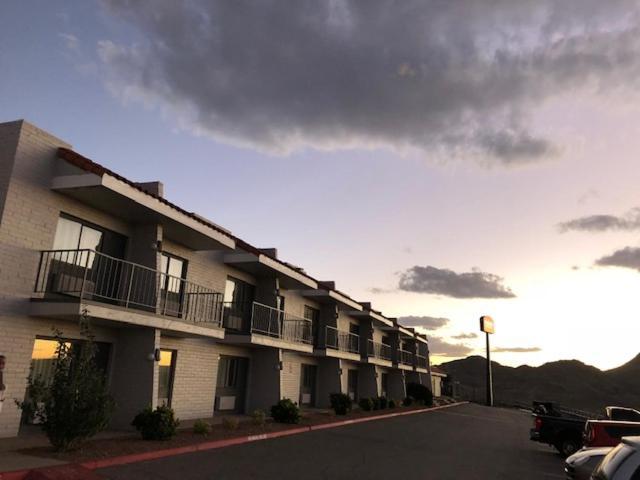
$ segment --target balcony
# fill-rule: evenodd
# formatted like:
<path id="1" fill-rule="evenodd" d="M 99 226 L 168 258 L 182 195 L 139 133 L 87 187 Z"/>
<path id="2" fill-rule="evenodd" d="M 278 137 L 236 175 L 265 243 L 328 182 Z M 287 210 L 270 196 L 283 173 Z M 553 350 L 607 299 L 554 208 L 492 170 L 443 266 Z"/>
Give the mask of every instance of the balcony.
<path id="1" fill-rule="evenodd" d="M 415 366 L 416 370 L 419 370 L 424 372 L 425 374 L 428 370 L 428 358 L 425 356 L 418 354 L 416 354 L 416 359 Z"/>
<path id="2" fill-rule="evenodd" d="M 340 330 L 334 327 L 328 326 L 327 325 L 325 334 L 326 336 L 326 348 L 348 353 L 358 354 L 360 349 L 359 346 L 360 339 L 359 335 L 351 333 L 347 331 Z"/>
<path id="3" fill-rule="evenodd" d="M 312 321 L 278 309 L 256 302 L 237 303 L 225 301 L 223 311 L 223 325 L 228 331 L 227 338 L 235 343 L 241 341 L 245 342 L 248 340 L 239 336 L 249 337 L 249 343 L 254 343 L 283 348 L 291 347 L 296 350 L 312 352 L 313 346 Z"/>
<path id="4" fill-rule="evenodd" d="M 198 328 L 187 328 L 177 325 L 175 329 L 191 333 L 201 333 L 200 328 L 222 329 L 222 294 L 211 289 L 142 265 L 120 259 L 92 250 L 50 250 L 41 252 L 35 292 L 43 295 L 34 304 L 35 313 L 50 312 L 61 314 L 70 310 L 59 305 L 81 304 L 81 311 L 86 309 L 91 316 L 113 320 L 162 328 L 174 329 L 166 320 L 175 320 L 177 324 L 187 324 Z M 163 322 L 149 320 L 149 316 L 163 316 Z M 127 315 L 117 312 L 132 312 Z M 221 332 L 212 336 L 222 336 Z M 103 308 L 94 307 L 90 305 L 98 305 Z"/>
<path id="5" fill-rule="evenodd" d="M 387 344 L 379 342 L 375 342 L 372 340 L 368 340 L 368 344 L 367 355 L 369 361 L 373 360 L 372 364 L 373 363 L 384 365 L 391 366 L 391 346 Z"/>
<path id="6" fill-rule="evenodd" d="M 413 369 L 413 353 L 410 351 L 405 350 L 401 349 L 398 349 L 397 354 L 397 358 L 398 362 L 396 362 L 400 365 L 409 366 Z"/>

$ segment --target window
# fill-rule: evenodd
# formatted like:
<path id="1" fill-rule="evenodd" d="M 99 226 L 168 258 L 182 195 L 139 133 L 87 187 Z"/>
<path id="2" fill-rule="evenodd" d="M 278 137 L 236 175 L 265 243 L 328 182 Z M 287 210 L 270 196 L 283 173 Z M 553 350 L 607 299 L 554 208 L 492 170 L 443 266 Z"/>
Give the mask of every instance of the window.
<path id="1" fill-rule="evenodd" d="M 172 350 L 161 350 L 160 354 L 159 369 L 158 394 L 158 405 L 164 405 L 171 406 L 171 401 L 175 372 L 176 356 L 176 352 Z"/>
<path id="2" fill-rule="evenodd" d="M 388 374 L 386 373 L 381 373 L 381 387 L 382 393 L 381 391 L 381 396 L 387 396 L 388 388 Z"/>
<path id="3" fill-rule="evenodd" d="M 48 384 L 52 381 L 55 361 L 57 357 L 57 351 L 58 341 L 53 339 L 36 338 L 32 352 L 31 367 L 31 372 L 34 379 L 38 379 Z M 96 364 L 101 371 L 107 376 L 110 348 L 110 344 L 100 342 L 96 342 L 97 349 L 95 359 Z M 69 340 L 65 342 L 67 346 L 71 348 L 72 355 L 77 354 L 85 342 L 78 340 Z"/>
<path id="4" fill-rule="evenodd" d="M 79 219 L 68 216 L 63 214 L 59 217 L 53 246 L 53 250 L 95 250 L 117 258 L 123 258 L 125 253 L 126 239 L 124 236 L 97 226 Z M 68 263 L 75 263 L 79 265 L 85 265 L 87 261 L 86 254 L 61 257 L 62 260 Z M 91 254 L 88 260 L 88 266 L 92 266 L 95 255 Z"/>
<path id="5" fill-rule="evenodd" d="M 225 286 L 224 303 L 231 303 L 239 305 L 242 304 L 251 304 L 254 299 L 254 295 L 255 287 L 247 282 L 232 277 L 228 277 Z"/>
<path id="6" fill-rule="evenodd" d="M 304 318 L 310 320 L 315 324 L 319 321 L 320 313 L 321 312 L 317 309 L 306 305 L 304 307 Z"/>

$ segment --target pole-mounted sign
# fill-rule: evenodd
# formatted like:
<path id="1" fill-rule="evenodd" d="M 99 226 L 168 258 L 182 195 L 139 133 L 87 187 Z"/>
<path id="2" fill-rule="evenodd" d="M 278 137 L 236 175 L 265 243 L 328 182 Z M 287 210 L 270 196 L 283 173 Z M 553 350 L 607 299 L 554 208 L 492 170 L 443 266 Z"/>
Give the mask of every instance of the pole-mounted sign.
<path id="1" fill-rule="evenodd" d="M 490 353 L 490 346 L 489 335 L 495 333 L 495 328 L 493 319 L 489 316 L 484 316 L 480 317 L 480 330 L 486 334 L 486 356 L 487 360 L 486 379 L 486 402 L 487 406 L 493 406 L 493 399 L 492 376 Z"/>

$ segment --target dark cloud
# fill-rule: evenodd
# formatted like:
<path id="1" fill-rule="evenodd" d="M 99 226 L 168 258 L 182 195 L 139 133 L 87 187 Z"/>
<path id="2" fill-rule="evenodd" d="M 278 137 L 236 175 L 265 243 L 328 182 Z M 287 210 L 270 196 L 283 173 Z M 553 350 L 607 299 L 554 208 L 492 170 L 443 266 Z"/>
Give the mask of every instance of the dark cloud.
<path id="1" fill-rule="evenodd" d="M 404 326 L 411 327 L 418 327 L 423 328 L 427 330 L 436 330 L 448 324 L 450 320 L 446 318 L 435 317 L 425 316 L 406 316 L 398 318 L 398 322 Z"/>
<path id="2" fill-rule="evenodd" d="M 512 298 L 516 296 L 510 289 L 502 284 L 503 280 L 501 277 L 475 269 L 470 272 L 459 273 L 446 269 L 441 269 L 431 266 L 414 266 L 400 274 L 399 289 L 411 292 L 436 294 L 459 298 Z"/>
<path id="3" fill-rule="evenodd" d="M 540 347 L 498 347 L 492 349 L 492 352 L 499 353 L 531 353 L 543 351 Z"/>
<path id="4" fill-rule="evenodd" d="M 626 247 L 616 251 L 610 255 L 602 257 L 595 262 L 596 265 L 601 266 L 610 266 L 634 269 L 640 271 L 640 248 L 636 247 Z"/>
<path id="5" fill-rule="evenodd" d="M 603 214 L 587 216 L 578 218 L 558 224 L 559 231 L 563 233 L 570 231 L 600 232 L 613 230 L 622 231 L 631 231 L 640 229 L 640 208 L 634 208 L 622 216 L 618 216 Z"/>
<path id="6" fill-rule="evenodd" d="M 464 357 L 473 352 L 473 348 L 461 343 L 450 343 L 437 336 L 429 336 L 429 351 L 430 355 L 449 357 Z"/>
<path id="7" fill-rule="evenodd" d="M 447 2 L 420 0 L 361 2 L 353 0 L 300 0 L 295 2 L 200 0 L 178 2 L 171 0 L 103 0 L 107 12 L 130 23 L 138 33 L 138 43 L 127 45 L 105 40 L 97 45 L 109 89 L 124 100 L 137 100 L 159 107 L 181 127 L 225 141 L 279 153 L 310 147 L 325 149 L 384 146 L 401 150 L 412 148 L 427 151 L 431 157 L 477 158 L 504 165 L 523 164 L 553 155 L 557 150 L 544 135 L 533 133 L 530 119 L 535 108 L 547 99 L 582 88 L 597 93 L 623 88 L 635 91 L 640 63 L 639 6 L 635 0 L 464 0 Z"/>
<path id="8" fill-rule="evenodd" d="M 474 339 L 478 337 L 478 334 L 476 333 L 463 333 L 456 335 L 452 336 L 453 339 L 461 340 L 468 339 Z"/>

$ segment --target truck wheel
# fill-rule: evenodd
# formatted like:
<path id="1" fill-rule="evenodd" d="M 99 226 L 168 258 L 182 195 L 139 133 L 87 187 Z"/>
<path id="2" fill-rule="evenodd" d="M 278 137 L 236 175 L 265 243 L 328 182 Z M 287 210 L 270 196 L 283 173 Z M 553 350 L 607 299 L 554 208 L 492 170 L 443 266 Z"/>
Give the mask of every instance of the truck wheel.
<path id="1" fill-rule="evenodd" d="M 566 437 L 559 441 L 555 446 L 558 451 L 566 458 L 579 450 L 581 446 L 580 442 L 578 439 L 571 437 Z"/>

